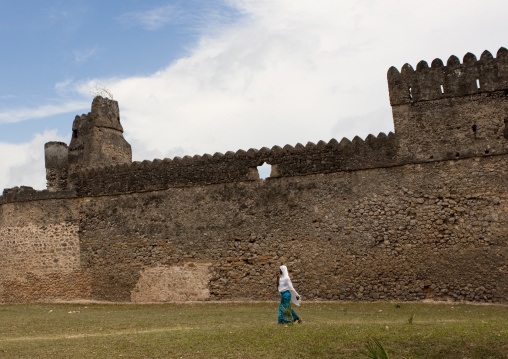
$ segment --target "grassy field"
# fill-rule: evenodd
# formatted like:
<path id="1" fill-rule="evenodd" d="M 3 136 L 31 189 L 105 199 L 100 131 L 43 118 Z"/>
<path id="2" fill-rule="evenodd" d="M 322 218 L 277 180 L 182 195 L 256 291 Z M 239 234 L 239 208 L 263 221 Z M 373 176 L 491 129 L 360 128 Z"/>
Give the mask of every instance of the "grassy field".
<path id="1" fill-rule="evenodd" d="M 466 359 L 508 358 L 508 306 L 451 304 L 393 303 L 306 303 L 295 310 L 306 322 L 302 325 L 277 325 L 277 303 L 211 303 L 143 305 L 121 304 L 40 304 L 0 305 L 0 358 L 223 358 L 368 358 L 365 353 L 367 341 L 375 338 L 383 345 L 391 359 L 406 358 L 449 358 Z"/>

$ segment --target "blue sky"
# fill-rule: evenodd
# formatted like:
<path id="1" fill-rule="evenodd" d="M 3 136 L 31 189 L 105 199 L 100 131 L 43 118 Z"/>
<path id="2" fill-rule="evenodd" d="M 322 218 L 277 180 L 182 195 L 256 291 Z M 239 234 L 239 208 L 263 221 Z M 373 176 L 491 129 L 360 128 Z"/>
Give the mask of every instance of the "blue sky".
<path id="1" fill-rule="evenodd" d="M 220 12 L 222 22 L 233 21 L 238 18 L 231 7 L 223 6 L 211 6 L 199 1 L 93 1 L 81 0 L 59 1 L 40 1 L 20 0 L 11 2 L 3 0 L 0 4 L 0 42 L 2 46 L 2 66 L 0 70 L 0 112 L 15 109 L 38 108 L 45 105 L 55 105 L 60 107 L 63 101 L 74 102 L 78 101 L 74 93 L 68 93 L 66 86 L 73 82 L 99 78 L 147 76 L 167 66 L 172 60 L 185 56 L 198 37 L 211 13 Z M 24 127 L 8 121 L 17 121 L 16 117 L 3 119 L 0 141 L 10 141 L 17 142 L 30 140 L 34 131 L 57 128 L 61 131 L 68 131 L 65 116 L 53 115 L 45 117 L 43 121 L 30 115 L 23 117 Z M 88 101 L 83 101 L 82 110 L 89 108 Z"/>
<path id="2" fill-rule="evenodd" d="M 89 112 L 95 88 L 108 88 L 119 102 L 126 139 L 132 144 L 134 160 L 139 160 L 249 149 L 354 137 L 393 130 L 386 83 L 386 70 L 393 65 L 400 69 L 406 61 L 414 66 L 422 59 L 430 63 L 436 56 L 445 60 L 454 53 L 461 59 L 469 50 L 479 57 L 484 49 L 496 53 L 499 47 L 508 45 L 505 16 L 508 12 L 508 2 L 499 0 L 429 0 L 424 3 L 395 0 L 217 0 L 144 1 L 46 0 L 0 1 L 0 189 L 26 184 L 42 190 L 45 186 L 43 143 L 53 140 L 69 142 L 72 122 L 76 115 Z"/>

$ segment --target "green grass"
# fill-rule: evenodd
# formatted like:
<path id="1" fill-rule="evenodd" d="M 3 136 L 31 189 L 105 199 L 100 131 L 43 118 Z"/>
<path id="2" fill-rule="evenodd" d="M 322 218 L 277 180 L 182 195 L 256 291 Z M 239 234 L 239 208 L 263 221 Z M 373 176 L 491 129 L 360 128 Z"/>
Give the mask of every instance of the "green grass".
<path id="1" fill-rule="evenodd" d="M 377 339 L 374 338 L 372 339 L 366 343 L 366 348 L 367 350 L 366 355 L 371 359 L 389 359 L 388 355 L 382 345 Z"/>
<path id="2" fill-rule="evenodd" d="M 198 303 L 184 304 L 135 305 L 131 304 L 36 304 L 0 305 L 0 358 L 244 358 L 367 358 L 367 343 L 378 340 L 391 359 L 408 358 L 428 358 L 469 359 L 508 358 L 508 306 L 485 305 L 402 303 L 398 309 L 393 303 L 307 303 L 294 309 L 306 321 L 304 325 L 277 325 L 277 303 Z"/>

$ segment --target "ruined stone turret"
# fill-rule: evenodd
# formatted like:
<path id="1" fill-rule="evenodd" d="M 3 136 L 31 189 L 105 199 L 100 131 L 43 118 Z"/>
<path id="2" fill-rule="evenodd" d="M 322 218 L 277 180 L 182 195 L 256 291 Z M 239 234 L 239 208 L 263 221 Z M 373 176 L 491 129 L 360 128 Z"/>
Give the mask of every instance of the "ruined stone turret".
<path id="1" fill-rule="evenodd" d="M 68 186 L 68 169 L 69 165 L 68 160 L 68 147 L 66 143 L 53 141 L 45 144 L 45 161 L 47 185 L 47 190 L 52 191 L 65 190 Z"/>
<path id="2" fill-rule="evenodd" d="M 132 163 L 132 151 L 130 145 L 123 136 L 123 128 L 120 122 L 118 102 L 98 96 L 93 99 L 91 112 L 86 115 L 76 116 L 72 128 L 72 137 L 69 147 L 62 143 L 50 142 L 45 145 L 46 170 L 47 174 L 47 188 L 51 191 L 63 190 L 72 187 L 67 179 L 67 175 L 83 170 L 109 166 L 117 164 Z"/>

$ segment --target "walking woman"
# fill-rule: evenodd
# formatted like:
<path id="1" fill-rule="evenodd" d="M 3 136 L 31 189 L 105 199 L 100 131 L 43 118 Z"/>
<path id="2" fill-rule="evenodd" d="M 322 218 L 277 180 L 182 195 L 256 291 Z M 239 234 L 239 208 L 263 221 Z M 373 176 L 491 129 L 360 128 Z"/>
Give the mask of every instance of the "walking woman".
<path id="1" fill-rule="evenodd" d="M 283 324 L 293 322 L 295 321 L 301 324 L 303 323 L 302 319 L 295 313 L 291 307 L 291 302 L 299 307 L 300 303 L 300 297 L 293 287 L 292 283 L 289 277 L 287 266 L 283 265 L 280 268 L 280 274 L 277 279 L 277 283 L 278 289 L 281 294 L 281 300 L 278 311 L 278 323 Z"/>

